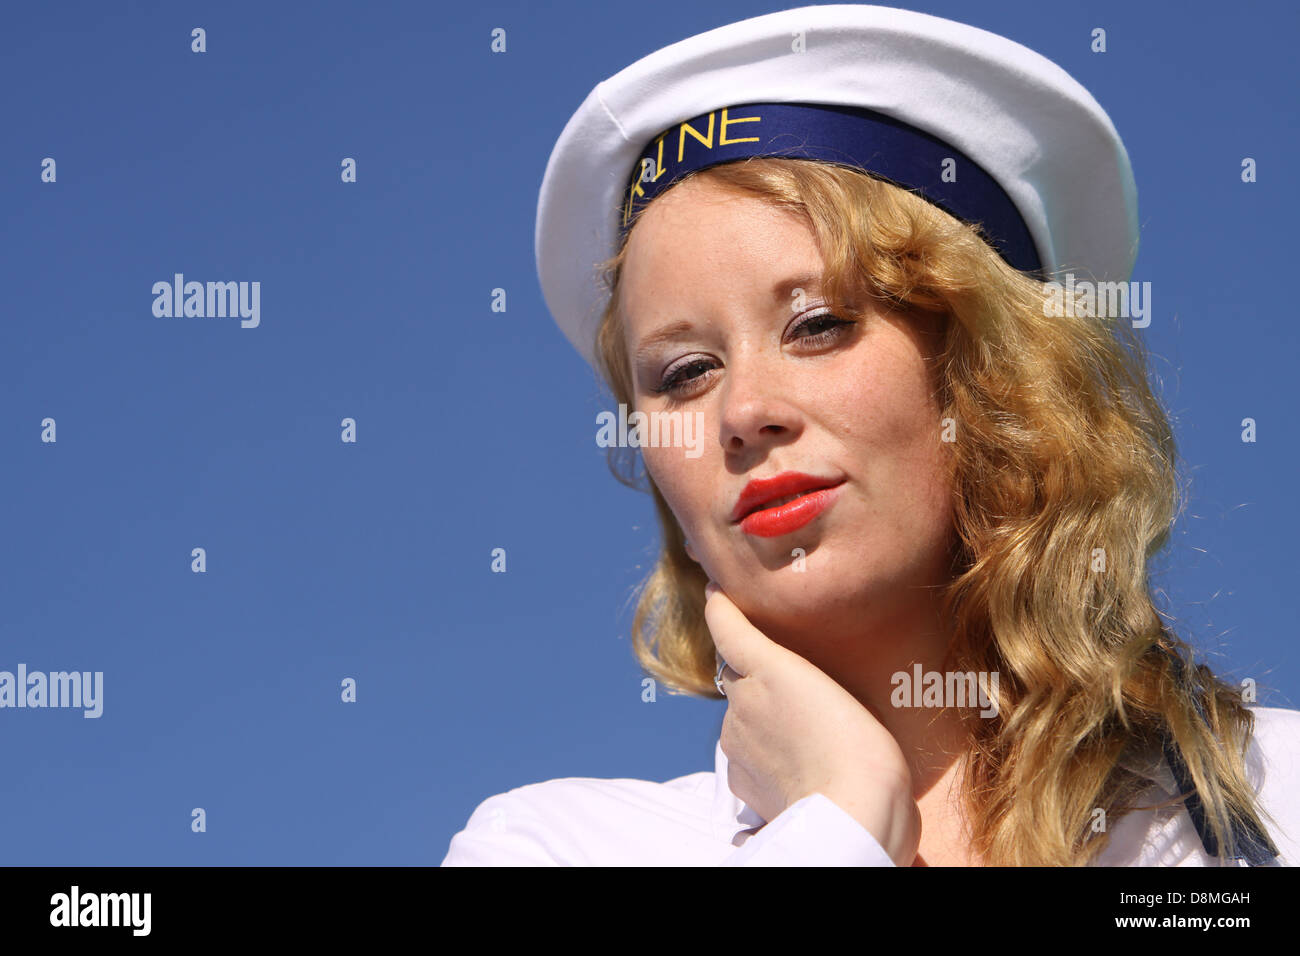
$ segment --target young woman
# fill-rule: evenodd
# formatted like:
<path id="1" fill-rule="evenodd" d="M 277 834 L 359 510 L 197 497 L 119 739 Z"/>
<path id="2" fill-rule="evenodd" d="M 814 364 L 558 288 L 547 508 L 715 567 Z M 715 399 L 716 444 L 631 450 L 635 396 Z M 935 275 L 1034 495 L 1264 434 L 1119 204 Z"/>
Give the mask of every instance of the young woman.
<path id="1" fill-rule="evenodd" d="M 561 778 L 486 799 L 452 841 L 444 864 L 1198 865 L 1295 863 L 1297 857 L 1300 711 L 1248 707 L 1163 623 L 1152 601 L 1145 562 L 1164 545 L 1179 505 L 1172 431 L 1147 382 L 1143 349 L 1131 325 L 1061 274 L 1127 283 L 1136 253 L 1136 195 L 1124 147 L 1099 105 L 1058 67 L 1004 38 L 918 13 L 857 5 L 801 8 L 737 23 L 658 51 L 597 87 L 560 138 L 543 184 L 538 224 L 539 268 L 551 310 L 576 347 L 604 374 L 616 401 L 656 422 L 694 416 L 706 441 L 697 455 L 669 442 L 639 447 L 662 527 L 663 553 L 643 589 L 633 627 L 644 670 L 674 691 L 728 700 L 713 770 L 666 782 Z M 597 291 L 581 264 L 609 253 Z"/>

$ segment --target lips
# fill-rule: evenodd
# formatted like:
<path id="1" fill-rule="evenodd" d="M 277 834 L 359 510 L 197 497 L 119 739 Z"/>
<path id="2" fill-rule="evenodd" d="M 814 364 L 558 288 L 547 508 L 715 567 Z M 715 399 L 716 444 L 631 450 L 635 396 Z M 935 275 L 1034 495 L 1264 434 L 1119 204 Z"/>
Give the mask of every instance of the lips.
<path id="1" fill-rule="evenodd" d="M 843 483 L 843 479 L 823 478 L 796 472 L 784 472 L 770 478 L 751 480 L 742 491 L 731 515 L 732 523 L 738 523 L 754 512 L 775 507 L 815 491 L 835 487 Z"/>

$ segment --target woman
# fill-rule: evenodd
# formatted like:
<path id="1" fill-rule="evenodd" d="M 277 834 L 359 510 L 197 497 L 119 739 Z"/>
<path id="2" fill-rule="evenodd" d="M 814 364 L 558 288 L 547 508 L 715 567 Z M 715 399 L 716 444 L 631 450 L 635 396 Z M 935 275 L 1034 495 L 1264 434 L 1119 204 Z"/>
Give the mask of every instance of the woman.
<path id="1" fill-rule="evenodd" d="M 1293 863 L 1300 858 L 1296 711 L 1248 707 L 1164 626 L 1150 598 L 1145 561 L 1164 544 L 1178 505 L 1172 432 L 1147 383 L 1140 339 L 1064 273 L 1127 283 L 1136 253 L 1136 194 L 1123 145 L 1101 107 L 1059 68 L 1011 41 L 959 24 L 889 7 L 806 7 L 732 24 L 656 52 L 596 88 L 559 139 L 542 188 L 538 224 L 539 269 L 552 313 L 578 349 L 604 374 L 617 402 L 656 421 L 693 414 L 706 441 L 698 455 L 667 442 L 640 447 L 662 528 L 663 552 L 641 595 L 633 632 L 642 667 L 673 690 L 728 700 L 713 770 L 664 782 L 564 778 L 488 798 L 453 839 L 444 864 L 1200 865 Z M 598 291 L 578 266 L 611 251 Z"/>

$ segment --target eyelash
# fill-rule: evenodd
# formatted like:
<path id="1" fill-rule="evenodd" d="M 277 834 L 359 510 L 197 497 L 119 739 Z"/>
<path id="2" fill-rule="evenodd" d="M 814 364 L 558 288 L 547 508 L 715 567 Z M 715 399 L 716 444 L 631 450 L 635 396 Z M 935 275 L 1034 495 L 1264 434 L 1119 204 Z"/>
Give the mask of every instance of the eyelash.
<path id="1" fill-rule="evenodd" d="M 830 312 L 822 312 L 807 316 L 794 326 L 791 331 L 795 332 L 823 322 L 828 322 L 829 326 L 820 332 L 805 336 L 798 336 L 796 340 L 808 342 L 817 347 L 829 345 L 841 336 L 849 326 L 855 325 L 854 321 L 842 319 Z M 695 382 L 703 376 L 692 376 L 686 379 L 681 378 L 682 373 L 708 363 L 708 359 L 695 359 L 667 370 L 660 384 L 651 388 L 652 393 L 659 394 L 679 395 L 691 388 L 689 384 Z"/>

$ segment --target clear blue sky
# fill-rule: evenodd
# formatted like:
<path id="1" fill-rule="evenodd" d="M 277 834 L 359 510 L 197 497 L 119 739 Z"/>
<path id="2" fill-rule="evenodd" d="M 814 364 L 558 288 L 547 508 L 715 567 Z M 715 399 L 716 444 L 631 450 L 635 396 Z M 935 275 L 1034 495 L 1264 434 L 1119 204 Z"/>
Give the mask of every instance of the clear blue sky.
<path id="1" fill-rule="evenodd" d="M 85 720 L 77 710 L 0 710 L 0 862 L 15 864 L 437 864 L 478 801 L 514 786 L 566 775 L 658 779 L 709 769 L 724 705 L 665 695 L 645 704 L 629 641 L 629 594 L 650 564 L 658 536 L 649 499 L 614 482 L 594 438 L 602 391 L 547 315 L 535 275 L 533 231 L 537 191 L 553 141 L 592 86 L 642 55 L 696 32 L 797 4 L 663 0 L 653 4 L 556 3 L 61 3 L 12 5 L 0 35 L 0 99 L 6 132 L 0 162 L 4 279 L 0 286 L 0 562 L 0 669 L 104 671 L 103 717 Z M 1297 9 L 1293 3 L 1150 3 L 916 2 L 912 7 L 1008 35 L 1063 65 L 1109 110 L 1134 160 L 1143 237 L 1134 279 L 1154 284 L 1148 336 L 1193 488 L 1160 578 L 1179 629 L 1228 674 L 1270 686 L 1261 703 L 1296 707 L 1300 677 L 1294 618 L 1297 460 L 1295 278 Z M 179 271 L 191 279 L 260 281 L 261 326 L 243 330 L 236 319 L 154 318 L 152 284 Z M 341 158 L 357 158 L 358 183 L 340 183 Z M 1090 30 L 1107 29 L 1108 53 L 1089 52 Z M 1258 183 L 1239 181 L 1244 156 L 1258 160 Z M 340 702 L 342 678 L 358 680 L 358 703 Z M 490 573 L 494 547 L 507 548 L 507 574 Z M 207 53 L 189 51 L 194 26 L 207 29 Z M 507 54 L 489 51 L 494 27 L 507 29 Z M 342 418 L 357 420 L 357 443 L 339 441 Z M 192 548 L 206 548 L 207 573 L 190 572 Z M 57 183 L 40 182 L 42 158 L 57 160 Z M 1240 441 L 1244 417 L 1258 421 L 1258 443 Z M 39 441 L 44 418 L 57 420 L 57 444 Z M 207 833 L 190 832 L 193 807 L 206 809 Z M 507 312 L 489 309 L 495 287 L 507 289 Z"/>

